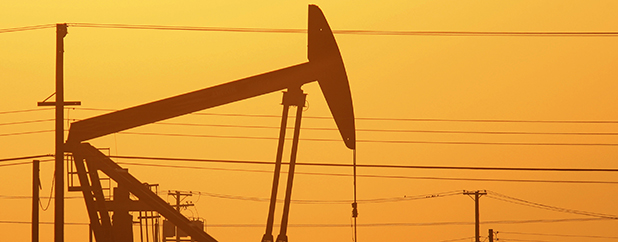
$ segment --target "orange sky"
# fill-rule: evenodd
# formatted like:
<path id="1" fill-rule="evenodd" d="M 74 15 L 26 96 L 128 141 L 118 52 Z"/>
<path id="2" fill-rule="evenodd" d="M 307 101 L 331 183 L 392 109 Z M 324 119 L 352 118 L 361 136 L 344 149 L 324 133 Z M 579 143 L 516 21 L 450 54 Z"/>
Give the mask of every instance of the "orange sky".
<path id="1" fill-rule="evenodd" d="M 349 78 L 357 118 L 411 118 L 523 120 L 618 120 L 616 56 L 618 45 L 615 37 L 409 36 L 336 35 Z M 82 101 L 82 108 L 121 109 L 300 63 L 306 62 L 306 34 L 133 30 L 70 27 L 65 42 L 65 99 Z M 382 1 L 378 4 L 343 1 L 310 2 L 322 8 L 333 30 L 456 31 L 616 31 L 616 1 Z M 218 2 L 186 1 L 182 3 L 161 1 L 87 3 L 76 1 L 27 3 L 13 0 L 0 7 L 0 29 L 52 23 L 110 23 L 218 27 L 306 29 L 308 1 L 224 1 Z M 409 178 L 358 177 L 358 199 L 391 198 L 460 190 L 487 190 L 547 205 L 618 216 L 616 184 L 585 184 L 434 180 L 418 177 L 557 180 L 616 181 L 614 173 L 556 172 L 468 171 L 359 168 L 360 175 L 404 176 Z M 54 91 L 54 28 L 0 34 L 0 135 L 0 158 L 54 153 L 53 132 L 22 135 L 5 134 L 53 129 L 53 122 L 5 125 L 9 123 L 53 118 L 53 110 L 3 114 L 7 111 L 32 109 Z M 616 168 L 617 146 L 400 144 L 380 142 L 358 142 L 358 164 L 584 168 Z M 460 195 L 438 198 L 382 203 L 359 203 L 359 241 L 423 241 L 434 242 L 474 236 L 474 224 L 438 224 L 442 222 L 474 222 L 474 203 L 469 197 Z M 268 198 L 272 176 L 270 172 L 229 171 L 233 169 L 272 171 L 271 166 L 121 160 L 117 162 L 194 166 L 225 169 L 169 169 L 132 165 L 124 165 L 141 181 L 160 184 L 160 190 L 178 190 L 246 197 Z M 331 202 L 352 199 L 352 177 L 298 174 L 295 179 L 293 199 L 326 201 L 320 204 L 292 204 L 290 224 L 321 225 L 317 227 L 290 227 L 288 234 L 290 241 L 351 241 L 352 229 L 348 226 L 328 227 L 324 225 L 350 225 L 350 204 Z M 89 141 L 98 148 L 110 148 L 112 154 L 124 155 L 267 161 L 275 160 L 276 140 L 150 136 L 119 133 Z M 522 235 L 528 233 L 618 236 L 612 220 L 566 222 L 508 223 L 514 221 L 592 218 L 586 216 L 543 210 L 486 197 L 481 198 L 481 220 L 506 222 L 481 225 L 481 235 L 486 236 L 489 228 L 502 232 L 498 238 L 552 241 L 579 241 L 583 238 Z M 216 227 L 222 225 L 265 224 L 268 203 L 203 195 L 190 198 L 197 205 L 183 214 L 205 218 L 208 233 L 220 241 L 258 241 L 263 233 L 263 227 Z M 511 123 L 375 121 L 358 119 L 357 129 L 549 132 L 616 132 L 618 124 Z M 591 143 L 618 144 L 617 135 L 528 135 L 452 134 L 357 131 L 358 139 L 364 141 L 404 141 L 534 143 Z M 30 195 L 31 166 L 23 165 L 0 167 L 0 231 L 3 240 L 28 241 L 30 226 L 2 221 L 30 221 L 30 200 L 5 197 Z M 129 130 L 135 132 L 265 137 L 277 138 L 277 129 L 198 127 L 155 124 Z M 300 142 L 298 161 L 313 163 L 352 163 L 352 153 L 340 142 L 304 141 Z M 280 93 L 274 93 L 205 111 L 218 114 L 281 114 Z M 268 118 L 189 115 L 166 121 L 180 123 L 279 126 L 279 118 Z M 331 116 L 317 83 L 304 85 L 309 105 L 303 116 Z M 66 222 L 88 222 L 83 199 L 68 199 Z M 42 203 L 46 204 L 53 173 L 52 162 L 42 163 Z M 66 225 L 66 241 L 86 241 L 87 225 Z M 301 138 L 340 139 L 338 131 L 302 130 Z M 298 172 L 351 174 L 351 169 L 298 166 Z M 305 118 L 303 128 L 337 128 L 332 120 Z M 77 109 L 66 112 L 69 119 L 84 119 L 106 112 Z M 41 242 L 53 241 L 52 225 L 41 225 Z M 53 207 L 41 214 L 41 221 L 53 221 Z"/>

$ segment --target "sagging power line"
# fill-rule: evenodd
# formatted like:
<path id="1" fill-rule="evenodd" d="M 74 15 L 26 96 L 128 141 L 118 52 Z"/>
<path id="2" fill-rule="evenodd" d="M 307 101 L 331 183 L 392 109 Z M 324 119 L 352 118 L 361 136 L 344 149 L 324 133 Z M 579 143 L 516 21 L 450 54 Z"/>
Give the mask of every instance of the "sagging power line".
<path id="1" fill-rule="evenodd" d="M 567 143 L 545 142 L 484 142 L 462 141 L 434 141 L 412 140 L 368 140 L 360 139 L 355 142 L 362 143 L 380 143 L 403 144 L 422 144 L 445 145 L 490 145 L 513 146 L 610 146 L 608 147 L 618 146 L 618 143 Z M 156 136 L 179 137 L 210 138 L 244 139 L 263 140 L 278 140 L 278 138 L 272 137 L 244 136 L 208 135 L 190 134 L 168 133 L 142 132 L 135 132 L 123 131 L 118 134 L 141 135 Z M 313 138 L 303 138 L 299 140 L 307 141 L 328 142 L 335 142 L 340 141 L 335 139 Z"/>
<path id="2" fill-rule="evenodd" d="M 374 121 L 396 121 L 419 122 L 460 122 L 493 123 L 552 123 L 575 124 L 618 124 L 618 120 L 534 120 L 512 119 L 454 119 L 432 118 L 399 118 L 377 117 L 355 117 L 355 120 Z M 191 114 L 194 115 L 219 116 L 242 117 L 265 118 L 281 118 L 277 115 L 263 114 L 251 114 L 229 113 L 196 112 Z M 72 107 L 67 109 L 77 110 L 100 111 L 119 111 L 116 109 L 95 108 L 77 107 Z M 303 118 L 312 119 L 325 119 L 330 120 L 330 117 L 322 116 L 303 116 Z"/>
<path id="3" fill-rule="evenodd" d="M 597 143 L 568 143 L 546 142 L 486 142 L 464 141 L 437 141 L 415 140 L 380 140 L 358 139 L 357 143 L 379 143 L 402 144 L 419 144 L 442 145 L 483 145 L 506 146 L 598 146 L 613 147 L 618 146 L 618 143 L 605 143 L 601 142 Z M 279 140 L 275 137 L 245 136 L 215 135 L 195 134 L 167 133 L 145 132 L 137 132 L 123 131 L 117 133 L 120 134 L 132 135 L 155 136 L 178 137 L 209 138 L 236 139 L 259 140 Z M 54 130 L 39 130 L 37 131 L 33 131 L 10 133 L 0 134 L 0 136 L 11 136 L 44 133 L 54 132 Z M 327 142 L 337 142 L 340 141 L 336 139 L 316 138 L 302 138 L 298 140 L 306 141 Z"/>
<path id="4" fill-rule="evenodd" d="M 370 178 L 395 179 L 435 180 L 456 181 L 496 182 L 510 182 L 533 183 L 552 183 L 575 184 L 618 184 L 618 181 L 568 180 L 554 180 L 532 179 L 510 179 L 488 178 L 448 177 L 424 176 L 383 175 L 363 174 L 358 174 L 357 177 Z M 125 162 L 118 162 L 118 164 L 133 166 L 140 166 L 164 168 L 191 169 L 223 171 L 248 172 L 259 173 L 272 173 L 272 170 L 235 169 L 229 168 L 218 168 L 197 166 L 177 165 L 152 164 Z M 305 175 L 328 176 L 351 177 L 351 174 L 350 174 L 315 172 L 296 172 L 296 174 Z"/>
<path id="5" fill-rule="evenodd" d="M 389 165 L 367 164 L 357 164 L 356 166 L 360 168 L 383 168 L 406 169 L 425 169 L 448 170 L 494 170 L 511 171 L 545 171 L 568 172 L 618 172 L 618 169 L 592 168 L 542 168 L 520 167 L 492 167 L 454 166 L 425 166 L 403 165 Z M 230 160 L 201 159 L 189 158 L 174 158 L 156 157 L 134 156 L 123 156 L 113 155 L 109 158 L 131 159 L 152 160 L 179 161 L 206 162 L 219 163 L 253 164 L 271 165 L 275 163 L 268 161 L 252 161 Z M 314 166 L 337 167 L 351 167 L 351 164 L 319 163 L 310 163 L 298 162 L 295 164 L 302 166 Z"/>
<path id="6" fill-rule="evenodd" d="M 447 37 L 469 37 L 473 36 L 484 37 L 583 37 L 618 37 L 618 32 L 614 31 L 408 31 L 386 30 L 333 30 L 333 34 L 354 35 L 387 36 L 424 36 Z M 126 24 L 92 23 L 66 23 L 70 27 L 93 28 L 124 29 L 151 30 L 194 31 L 213 32 L 263 33 L 272 33 L 303 34 L 307 33 L 307 29 L 279 28 L 257 28 L 235 27 L 210 27 L 188 26 L 154 25 Z M 55 24 L 38 25 L 0 29 L 0 33 L 16 32 L 41 29 L 49 28 L 53 28 Z"/>
<path id="7" fill-rule="evenodd" d="M 518 198 L 516 198 L 495 192 L 491 191 L 487 191 L 487 197 L 494 199 L 526 206 L 547 210 L 559 212 L 568 213 L 587 216 L 601 218 L 609 219 L 618 220 L 618 216 L 616 215 L 593 212 L 571 209 L 564 208 L 533 202 Z"/>
<path id="8" fill-rule="evenodd" d="M 523 167 L 500 167 L 478 166 L 436 166 L 396 165 L 374 164 L 357 164 L 356 166 L 360 168 L 379 168 L 402 169 L 424 169 L 447 170 L 477 170 L 500 171 L 541 171 L 564 172 L 618 172 L 618 169 L 606 168 L 545 168 Z M 259 161 L 237 160 L 208 159 L 188 158 L 153 157 L 141 156 L 128 156 L 110 155 L 109 158 L 148 160 L 171 161 L 207 162 L 205 163 L 223 163 L 246 164 L 273 165 L 274 163 L 270 161 Z M 315 163 L 297 162 L 296 164 L 300 166 L 312 166 L 335 167 L 351 167 L 351 164 L 323 163 Z M 28 156 L 22 157 L 6 158 L 0 159 L 0 162 L 31 159 L 43 157 L 54 157 L 50 154 L 44 155 Z M 282 164 L 287 164 L 286 162 L 282 162 Z"/>
<path id="9" fill-rule="evenodd" d="M 515 131 L 472 131 L 450 130 L 431 130 L 409 129 L 367 129 L 359 128 L 355 131 L 364 132 L 373 132 L 396 133 L 426 133 L 449 134 L 471 134 L 494 135 L 565 135 L 588 136 L 618 136 L 618 132 L 537 132 Z M 163 125 L 183 126 L 202 127 L 233 128 L 260 129 L 279 129 L 279 127 L 262 125 L 241 125 L 219 124 L 188 123 L 168 122 L 158 122 L 154 124 Z M 4 123 L 0 123 L 0 126 L 16 125 L 54 121 L 54 119 L 42 119 L 40 120 L 33 120 L 13 122 Z M 334 131 L 338 130 L 334 128 L 317 127 L 303 127 L 303 130 Z M 78 119 L 65 119 L 65 121 L 78 121 Z M 292 129 L 290 126 L 286 129 Z M 40 131 L 44 133 L 48 131 Z M 8 135 L 6 134 L 0 134 L 0 135 Z"/>
<path id="10" fill-rule="evenodd" d="M 449 226 L 470 225 L 475 223 L 473 222 L 456 222 L 434 222 L 402 223 L 374 223 L 358 224 L 359 227 L 413 227 L 436 226 Z M 548 219 L 526 220 L 505 220 L 485 221 L 480 224 L 519 224 L 542 223 L 553 223 L 576 222 L 601 221 L 607 220 L 609 219 L 595 218 L 579 218 L 577 219 Z M 261 224 L 208 224 L 209 227 L 226 228 L 260 228 L 264 226 Z M 289 227 L 312 227 L 316 228 L 323 227 L 349 227 L 349 224 L 290 224 Z M 31 221 L 0 220 L 0 224 L 18 224 L 31 225 Z M 82 225 L 86 226 L 90 223 L 78 222 L 65 222 L 65 225 Z M 39 224 L 46 225 L 53 225 L 53 222 L 47 222 L 43 221 Z"/>

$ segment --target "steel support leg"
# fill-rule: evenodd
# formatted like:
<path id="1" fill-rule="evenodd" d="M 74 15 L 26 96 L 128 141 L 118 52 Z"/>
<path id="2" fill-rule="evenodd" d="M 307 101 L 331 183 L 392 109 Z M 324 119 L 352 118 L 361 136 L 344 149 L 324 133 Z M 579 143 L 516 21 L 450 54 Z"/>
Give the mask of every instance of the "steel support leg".
<path id="1" fill-rule="evenodd" d="M 280 232 L 277 238 L 277 242 L 288 242 L 287 233 L 287 229 L 292 190 L 296 159 L 297 155 L 299 139 L 301 123 L 303 109 L 306 97 L 306 94 L 302 93 L 302 91 L 299 87 L 298 89 L 291 89 L 290 93 L 294 92 L 295 94 L 294 102 L 297 107 L 295 121 L 294 134 L 292 144 L 292 148 L 290 156 L 290 160 L 286 191 Z"/>
<path id="2" fill-rule="evenodd" d="M 275 164 L 273 180 L 268 214 L 265 234 L 263 235 L 262 242 L 270 242 L 274 241 L 272 233 L 273 229 L 274 217 L 279 182 L 281 166 L 283 151 L 287 126 L 287 122 L 290 104 L 285 103 L 285 95 L 288 95 L 288 93 L 284 93 L 283 113 L 282 114 L 280 130 L 278 145 Z"/>

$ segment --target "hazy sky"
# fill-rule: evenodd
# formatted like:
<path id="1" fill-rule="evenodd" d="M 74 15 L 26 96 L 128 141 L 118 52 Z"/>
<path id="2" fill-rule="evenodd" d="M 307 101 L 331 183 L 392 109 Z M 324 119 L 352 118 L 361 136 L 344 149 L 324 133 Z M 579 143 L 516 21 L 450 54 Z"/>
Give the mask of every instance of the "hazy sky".
<path id="1" fill-rule="evenodd" d="M 335 34 L 347 70 L 357 119 L 358 163 L 384 165 L 582 168 L 617 168 L 618 140 L 617 64 L 618 44 L 616 37 L 446 36 L 411 36 Z M 550 206 L 618 216 L 615 172 L 550 172 L 359 168 L 358 188 L 359 208 L 359 241 L 437 241 L 474 237 L 474 202 L 461 190 L 490 190 L 490 195 L 481 197 L 481 235 L 487 236 L 487 229 L 494 229 L 501 240 L 590 241 L 594 238 L 529 235 L 521 233 L 618 237 L 615 220 L 594 220 L 598 217 L 546 210 L 520 204 L 499 194 Z M 0 8 L 0 29 L 44 24 L 69 23 L 131 24 L 239 28 L 306 29 L 308 4 L 320 5 L 333 30 L 418 31 L 494 31 L 591 32 L 616 31 L 618 1 L 383 1 L 377 2 L 329 1 L 307 2 L 295 1 L 154 1 L 125 2 L 41 1 L 5 1 Z M 255 33 L 145 30 L 69 27 L 65 42 L 65 99 L 82 101 L 82 107 L 65 111 L 70 122 L 192 91 L 307 61 L 307 36 L 302 33 Z M 117 155 L 263 161 L 274 161 L 282 94 L 277 92 L 224 106 L 181 117 L 92 140 L 91 144 Z M 203 194 L 187 198 L 197 205 L 182 214 L 207 220 L 207 232 L 219 241 L 259 241 L 264 231 L 269 198 L 273 166 L 115 159 L 120 163 L 141 181 L 160 184 L 160 191 L 179 190 Z M 53 110 L 35 105 L 54 92 L 55 32 L 53 28 L 0 34 L 0 159 L 54 153 Z M 298 166 L 292 198 L 310 203 L 292 203 L 288 235 L 291 241 L 351 241 L 352 168 Z M 352 164 L 352 152 L 341 142 L 333 120 L 311 118 L 331 116 L 316 82 L 302 87 L 308 95 L 298 158 L 298 162 Z M 2 166 L 26 161 L 0 163 L 0 232 L 2 240 L 29 241 L 30 235 L 30 221 L 30 200 L 21 197 L 31 195 L 31 165 Z M 88 221 L 81 193 L 67 193 L 66 210 L 66 222 L 84 223 Z M 43 207 L 47 203 L 53 175 L 53 162 L 44 162 L 41 169 Z M 66 225 L 66 241 L 86 241 L 88 225 Z M 42 224 L 41 242 L 53 241 L 53 225 Z M 451 196 L 415 200 L 418 195 L 439 194 L 459 190 Z M 41 221 L 53 222 L 53 205 L 41 214 Z M 511 121 L 611 121 L 615 123 L 567 122 L 515 122 Z M 188 166 L 201 168 L 160 168 L 143 164 Z M 236 126 L 232 127 L 172 125 L 168 123 Z M 568 183 L 564 181 L 602 181 L 614 183 Z M 226 116 L 220 114 L 266 115 L 266 117 Z M 462 120 L 504 120 L 509 122 L 471 122 Z M 195 138 L 160 134 L 189 134 Z M 465 131 L 461 133 L 440 133 L 432 131 Z M 443 121 L 422 121 L 409 119 L 439 119 Z M 270 128 L 251 128 L 238 126 L 265 126 Z M 306 139 L 327 139 L 335 141 L 314 141 Z M 11 112 L 34 109 L 42 111 Z"/>

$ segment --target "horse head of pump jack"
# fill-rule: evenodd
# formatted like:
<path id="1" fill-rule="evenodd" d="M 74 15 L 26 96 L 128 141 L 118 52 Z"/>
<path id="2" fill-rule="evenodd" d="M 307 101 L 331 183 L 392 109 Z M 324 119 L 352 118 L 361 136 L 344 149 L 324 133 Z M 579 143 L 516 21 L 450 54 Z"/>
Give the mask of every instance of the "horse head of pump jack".
<path id="1" fill-rule="evenodd" d="M 245 78 L 219 85 L 168 98 L 106 114 L 75 122 L 71 125 L 67 142 L 68 149 L 84 141 L 147 124 L 234 102 L 280 90 L 299 87 L 306 83 L 318 81 L 345 144 L 349 149 L 355 149 L 355 128 L 353 107 L 349 85 L 344 65 L 336 42 L 332 32 L 321 10 L 316 5 L 309 5 L 308 38 L 308 62 Z"/>

